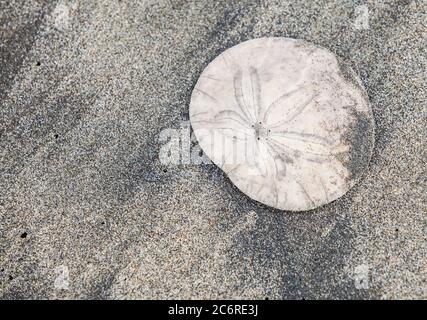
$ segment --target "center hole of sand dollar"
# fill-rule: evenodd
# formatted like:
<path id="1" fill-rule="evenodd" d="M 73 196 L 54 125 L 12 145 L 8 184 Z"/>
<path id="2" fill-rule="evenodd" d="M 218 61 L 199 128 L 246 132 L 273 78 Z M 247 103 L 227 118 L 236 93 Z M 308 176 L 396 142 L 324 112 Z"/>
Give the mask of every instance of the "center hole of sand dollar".
<path id="1" fill-rule="evenodd" d="M 263 126 L 261 122 L 259 122 L 252 125 L 252 126 L 254 130 L 255 137 L 257 140 L 266 139 L 268 136 L 269 130 Z"/>

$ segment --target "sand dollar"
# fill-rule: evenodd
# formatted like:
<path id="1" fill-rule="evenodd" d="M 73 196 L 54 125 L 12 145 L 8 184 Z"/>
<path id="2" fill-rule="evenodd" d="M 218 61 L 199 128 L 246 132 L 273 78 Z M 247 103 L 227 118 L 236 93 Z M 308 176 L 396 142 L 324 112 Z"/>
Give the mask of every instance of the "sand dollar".
<path id="1" fill-rule="evenodd" d="M 240 190 L 253 199 L 269 206 L 285 210 L 298 211 L 309 210 L 333 201 L 347 192 L 359 178 L 369 162 L 374 142 L 374 120 L 367 96 L 359 79 L 352 69 L 328 50 L 301 40 L 286 38 L 261 38 L 244 42 L 226 50 L 211 62 L 202 73 L 193 91 L 190 106 L 190 121 L 196 137 L 202 149 L 209 158 L 227 174 L 230 179 Z"/>

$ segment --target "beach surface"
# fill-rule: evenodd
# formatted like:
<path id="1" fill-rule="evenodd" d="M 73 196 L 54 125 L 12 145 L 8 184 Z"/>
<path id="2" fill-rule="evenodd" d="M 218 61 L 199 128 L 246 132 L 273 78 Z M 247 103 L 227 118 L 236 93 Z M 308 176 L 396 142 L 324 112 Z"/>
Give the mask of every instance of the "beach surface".
<path id="1" fill-rule="evenodd" d="M 0 1 L 0 299 L 191 299 L 220 298 L 291 299 L 427 299 L 426 116 L 426 14 L 424 1 L 210 1 L 130 1 L 125 0 L 73 1 Z M 179 131 L 177 149 L 190 145 L 188 115 L 191 93 L 200 74 L 210 61 L 226 49 L 248 39 L 273 36 L 299 38 L 327 48 L 349 63 L 360 78 L 368 94 L 376 124 L 374 154 L 361 180 L 343 197 L 317 209 L 299 213 L 275 210 L 251 200 L 236 188 L 219 168 L 211 164 L 198 164 L 181 157 L 179 162 L 167 164 L 160 157 L 169 133 Z"/>

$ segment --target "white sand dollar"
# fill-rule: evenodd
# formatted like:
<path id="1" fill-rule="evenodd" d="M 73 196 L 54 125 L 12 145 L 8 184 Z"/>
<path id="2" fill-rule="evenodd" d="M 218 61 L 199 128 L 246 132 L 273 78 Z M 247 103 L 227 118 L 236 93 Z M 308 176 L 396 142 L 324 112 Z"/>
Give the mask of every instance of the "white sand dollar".
<path id="1" fill-rule="evenodd" d="M 190 121 L 199 144 L 208 157 L 227 174 L 230 179 L 240 190 L 253 199 L 269 206 L 285 210 L 298 211 L 309 210 L 330 202 L 345 194 L 356 182 L 369 161 L 374 143 L 374 121 L 367 96 L 356 74 L 329 51 L 301 40 L 285 38 L 261 38 L 244 42 L 225 51 L 212 61 L 201 74 L 192 94 L 190 106 Z"/>

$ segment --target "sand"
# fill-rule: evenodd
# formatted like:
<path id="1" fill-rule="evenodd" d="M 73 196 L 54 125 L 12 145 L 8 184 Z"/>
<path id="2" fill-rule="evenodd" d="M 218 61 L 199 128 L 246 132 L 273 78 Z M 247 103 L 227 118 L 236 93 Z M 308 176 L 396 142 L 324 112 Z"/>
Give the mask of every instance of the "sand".
<path id="1" fill-rule="evenodd" d="M 256 298 L 283 299 L 427 298 L 427 238 L 425 126 L 425 8 L 422 1 L 164 1 L 15 1 L 0 3 L 0 299 Z M 207 64 L 224 50 L 245 40 L 266 36 L 279 36 L 300 38 L 325 47 L 347 61 L 360 77 L 368 93 L 376 123 L 376 145 L 369 167 L 357 185 L 337 201 L 305 213 L 282 212 L 256 203 L 236 189 L 218 167 L 207 163 L 163 163 L 160 156 L 166 130 L 187 132 L 189 98 L 198 77 Z M 184 133 L 179 148 L 189 143 Z"/>

